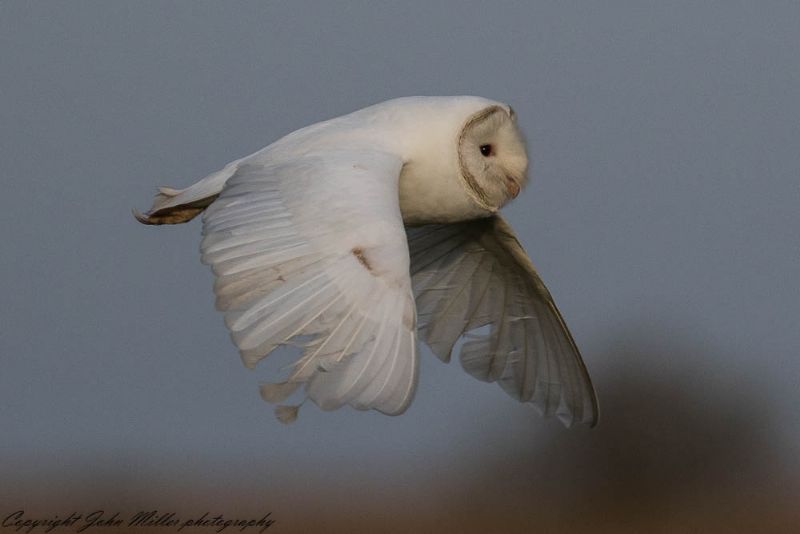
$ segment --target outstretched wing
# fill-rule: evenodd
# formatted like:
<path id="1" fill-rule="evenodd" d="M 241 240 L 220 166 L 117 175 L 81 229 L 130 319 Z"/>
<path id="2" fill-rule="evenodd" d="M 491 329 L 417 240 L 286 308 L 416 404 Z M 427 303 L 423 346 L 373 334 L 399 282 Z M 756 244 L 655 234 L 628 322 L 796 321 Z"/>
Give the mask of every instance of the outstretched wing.
<path id="1" fill-rule="evenodd" d="M 262 397 L 269 402 L 281 402 L 303 385 L 307 396 L 326 411 L 348 404 L 359 409 L 375 409 L 388 414 L 401 414 L 411 402 L 417 380 L 416 317 L 410 283 L 408 247 L 398 203 L 398 182 L 402 161 L 389 154 L 355 150 L 312 153 L 285 161 L 241 161 L 219 195 L 203 214 L 202 258 L 214 271 L 216 302 L 246 365 L 251 368 L 280 345 L 301 343 L 305 350 L 284 383 L 262 385 Z M 279 406 L 275 411 L 283 422 L 296 418 L 297 406 Z"/>
<path id="2" fill-rule="evenodd" d="M 511 396 L 521 401 L 531 402 L 545 415 L 555 415 L 568 426 L 575 422 L 596 424 L 598 414 L 596 397 L 587 371 L 576 345 L 550 294 L 508 224 L 499 216 L 461 223 L 407 228 L 411 260 L 411 277 L 417 305 L 420 336 L 440 359 L 449 361 L 455 342 L 465 334 L 466 340 L 461 350 L 460 359 L 466 371 L 480 380 L 498 383 Z M 469 332 L 489 325 L 488 333 Z"/>

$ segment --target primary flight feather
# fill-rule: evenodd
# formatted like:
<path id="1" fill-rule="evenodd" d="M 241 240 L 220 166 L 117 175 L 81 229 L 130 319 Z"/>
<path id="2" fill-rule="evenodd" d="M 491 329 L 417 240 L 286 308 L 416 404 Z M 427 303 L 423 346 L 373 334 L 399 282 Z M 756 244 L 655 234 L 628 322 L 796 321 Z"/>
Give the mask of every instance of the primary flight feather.
<path id="1" fill-rule="evenodd" d="M 253 367 L 278 347 L 301 340 L 303 352 L 285 381 L 260 386 L 263 399 L 279 405 L 275 413 L 283 423 L 296 419 L 299 405 L 280 405 L 302 386 L 307 397 L 325 411 L 348 405 L 395 415 L 404 412 L 413 398 L 418 374 L 417 335 L 442 359 L 448 362 L 458 339 L 466 338 L 459 355 L 464 370 L 482 381 L 497 382 L 511 397 L 531 403 L 545 415 L 555 415 L 567 425 L 579 422 L 595 425 L 598 405 L 585 364 L 553 300 L 509 226 L 497 212 L 526 186 L 528 161 L 525 144 L 510 106 L 478 97 L 411 97 L 392 100 L 300 129 L 253 154 L 233 162 L 184 190 L 161 187 L 149 212 L 135 215 L 144 224 L 177 224 L 203 213 L 202 260 L 214 271 L 216 301 L 246 366 Z"/>

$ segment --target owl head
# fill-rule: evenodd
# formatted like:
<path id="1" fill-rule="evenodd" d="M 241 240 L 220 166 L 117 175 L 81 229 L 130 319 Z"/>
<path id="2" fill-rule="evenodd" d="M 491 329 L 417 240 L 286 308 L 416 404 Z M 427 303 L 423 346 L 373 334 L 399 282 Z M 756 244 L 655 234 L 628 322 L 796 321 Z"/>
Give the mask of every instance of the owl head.
<path id="1" fill-rule="evenodd" d="M 524 138 L 516 124 L 515 114 L 509 106 L 491 105 L 484 108 L 470 116 L 460 131 L 457 142 L 458 164 L 458 173 L 468 195 L 478 204 L 489 211 L 495 211 L 517 196 L 527 181 L 528 160 Z"/>
<path id="2" fill-rule="evenodd" d="M 479 97 L 459 96 L 455 97 L 408 97 L 381 104 L 378 109 L 380 120 L 392 132 L 385 137 L 397 143 L 392 151 L 403 155 L 404 165 L 400 179 L 400 205 L 404 221 L 411 224 L 421 224 L 467 220 L 491 215 L 519 194 L 527 181 L 528 160 L 524 138 L 517 125 L 514 111 L 505 104 Z"/>

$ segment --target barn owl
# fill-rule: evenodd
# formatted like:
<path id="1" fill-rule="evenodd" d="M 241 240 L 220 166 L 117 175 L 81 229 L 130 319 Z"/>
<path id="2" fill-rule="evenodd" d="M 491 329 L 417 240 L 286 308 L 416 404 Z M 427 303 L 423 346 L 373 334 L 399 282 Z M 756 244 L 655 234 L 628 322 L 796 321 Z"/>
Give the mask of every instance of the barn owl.
<path id="1" fill-rule="evenodd" d="M 299 343 L 303 351 L 283 381 L 261 385 L 261 397 L 274 404 L 278 420 L 291 423 L 307 398 L 326 411 L 347 405 L 395 416 L 404 412 L 412 400 L 418 379 L 418 336 L 442 361 L 450 361 L 458 340 L 464 338 L 458 355 L 465 371 L 484 382 L 497 382 L 512 398 L 531 403 L 544 415 L 557 417 L 568 426 L 576 422 L 596 424 L 598 403 L 580 353 L 550 294 L 499 209 L 520 193 L 527 180 L 528 153 L 513 110 L 507 105 L 479 97 L 409 97 L 392 100 L 297 130 L 251 155 L 235 161 L 183 190 L 161 187 L 148 213 L 133 213 L 141 223 L 153 225 L 183 223 L 203 212 L 202 260 L 214 270 L 216 303 L 246 366 L 252 368 L 278 347 Z M 285 402 L 301 387 L 305 396 L 296 405 Z"/>

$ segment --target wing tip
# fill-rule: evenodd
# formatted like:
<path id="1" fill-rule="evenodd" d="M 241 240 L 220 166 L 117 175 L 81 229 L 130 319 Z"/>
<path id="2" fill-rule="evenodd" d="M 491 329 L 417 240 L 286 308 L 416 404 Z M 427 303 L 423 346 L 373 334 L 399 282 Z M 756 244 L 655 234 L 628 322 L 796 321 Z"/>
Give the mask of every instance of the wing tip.
<path id="1" fill-rule="evenodd" d="M 600 416 L 600 410 L 598 401 L 592 384 L 590 383 L 591 390 L 592 416 L 590 420 L 586 423 L 591 429 L 596 428 L 599 422 Z"/>
<path id="2" fill-rule="evenodd" d="M 293 423 L 297 420 L 299 411 L 300 405 L 280 405 L 275 407 L 274 412 L 276 417 L 281 423 L 285 424 L 289 424 Z"/>
<path id="3" fill-rule="evenodd" d="M 146 213 L 144 214 L 137 209 L 132 207 L 132 214 L 135 219 L 139 222 L 146 225 L 152 225 L 159 224 L 150 219 L 150 214 Z"/>

